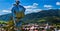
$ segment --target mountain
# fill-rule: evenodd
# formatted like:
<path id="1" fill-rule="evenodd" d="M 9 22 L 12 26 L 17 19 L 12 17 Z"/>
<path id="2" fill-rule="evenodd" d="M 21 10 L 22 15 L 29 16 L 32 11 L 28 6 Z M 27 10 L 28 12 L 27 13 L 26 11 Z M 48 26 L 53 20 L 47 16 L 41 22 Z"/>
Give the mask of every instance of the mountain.
<path id="1" fill-rule="evenodd" d="M 52 16 L 58 16 L 59 18 L 60 13 L 59 15 L 60 11 L 59 9 L 51 9 L 49 10 L 43 10 L 39 12 L 35 13 L 33 13 L 25 15 L 25 17 L 21 20 L 25 21 L 29 21 L 27 22 L 35 20 L 34 21 L 41 19 L 39 18 L 41 18 L 49 16 L 51 17 Z M 4 15 L 2 15 L 0 16 L 0 20 L 6 21 L 10 20 L 10 16 L 12 16 L 12 13 Z"/>
<path id="2" fill-rule="evenodd" d="M 10 16 L 12 16 L 12 13 L 9 14 L 1 15 L 0 16 L 0 20 L 5 21 L 6 21 L 10 20 Z"/>
<path id="3" fill-rule="evenodd" d="M 25 20 L 29 20 L 38 19 L 43 17 L 52 16 L 59 16 L 59 14 L 60 10 L 56 9 L 55 10 L 51 9 L 49 10 L 43 10 L 39 12 L 35 13 L 28 14 L 25 16 Z"/>

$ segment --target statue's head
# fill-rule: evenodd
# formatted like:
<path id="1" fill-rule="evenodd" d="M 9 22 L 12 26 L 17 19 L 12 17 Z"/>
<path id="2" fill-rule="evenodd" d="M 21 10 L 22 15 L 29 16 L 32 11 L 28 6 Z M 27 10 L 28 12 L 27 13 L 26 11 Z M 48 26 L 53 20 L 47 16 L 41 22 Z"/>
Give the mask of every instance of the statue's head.
<path id="1" fill-rule="evenodd" d="M 20 1 L 16 1 L 16 5 L 19 5 Z"/>

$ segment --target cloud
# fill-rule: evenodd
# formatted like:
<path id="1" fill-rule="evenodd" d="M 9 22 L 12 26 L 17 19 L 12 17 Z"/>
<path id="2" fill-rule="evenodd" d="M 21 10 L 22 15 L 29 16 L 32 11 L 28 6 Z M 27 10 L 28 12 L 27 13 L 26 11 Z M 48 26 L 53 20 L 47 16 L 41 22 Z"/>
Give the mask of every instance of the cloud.
<path id="1" fill-rule="evenodd" d="M 30 5 L 28 6 L 23 6 L 27 9 L 33 8 L 37 8 L 38 7 L 31 5 L 33 6 Z"/>
<path id="2" fill-rule="evenodd" d="M 35 13 L 42 11 L 42 9 L 28 9 L 24 12 L 26 13 L 24 14 Z"/>
<path id="3" fill-rule="evenodd" d="M 40 5 L 37 3 L 33 3 L 33 7 L 34 6 Z"/>
<path id="4" fill-rule="evenodd" d="M 42 9 L 34 9 L 33 12 L 38 12 L 42 11 Z"/>
<path id="5" fill-rule="evenodd" d="M 11 13 L 11 11 L 9 10 L 2 10 L 2 12 L 7 13 Z"/>
<path id="6" fill-rule="evenodd" d="M 39 12 L 43 9 L 38 9 L 38 5 L 40 4 L 36 3 L 33 3 L 32 5 L 24 6 L 26 9 L 25 14 L 34 13 Z"/>
<path id="7" fill-rule="evenodd" d="M 34 12 L 39 12 L 43 9 L 27 9 L 26 11 L 31 13 Z"/>
<path id="8" fill-rule="evenodd" d="M 7 14 L 12 12 L 9 10 L 1 10 L 0 12 L 0 16 L 1 15 Z"/>
<path id="9" fill-rule="evenodd" d="M 38 4 L 37 3 L 33 3 L 33 5 L 23 6 L 28 9 L 33 8 L 37 8 Z"/>
<path id="10" fill-rule="evenodd" d="M 45 8 L 52 9 L 53 6 L 51 5 L 44 5 Z"/>
<path id="11" fill-rule="evenodd" d="M 44 7 L 49 8 L 53 7 L 51 6 L 53 5 L 44 5 Z"/>
<path id="12" fill-rule="evenodd" d="M 56 5 L 60 5 L 60 2 L 56 2 Z"/>

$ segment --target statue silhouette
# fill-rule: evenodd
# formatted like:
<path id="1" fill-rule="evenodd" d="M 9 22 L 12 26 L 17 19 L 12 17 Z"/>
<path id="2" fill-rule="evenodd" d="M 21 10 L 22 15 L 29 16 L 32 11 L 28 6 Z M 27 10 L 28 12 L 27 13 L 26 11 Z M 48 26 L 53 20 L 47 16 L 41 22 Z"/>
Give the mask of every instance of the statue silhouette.
<path id="1" fill-rule="evenodd" d="M 17 23 L 14 25 L 19 26 L 19 24 L 20 22 L 19 21 L 20 21 L 21 18 L 23 18 L 26 15 L 24 13 L 25 12 L 25 8 L 18 3 L 20 3 L 20 1 L 16 1 L 16 4 L 14 4 L 14 6 L 13 6 L 11 11 L 12 11 L 12 16 L 15 23 Z M 19 23 L 18 23 L 19 22 Z"/>

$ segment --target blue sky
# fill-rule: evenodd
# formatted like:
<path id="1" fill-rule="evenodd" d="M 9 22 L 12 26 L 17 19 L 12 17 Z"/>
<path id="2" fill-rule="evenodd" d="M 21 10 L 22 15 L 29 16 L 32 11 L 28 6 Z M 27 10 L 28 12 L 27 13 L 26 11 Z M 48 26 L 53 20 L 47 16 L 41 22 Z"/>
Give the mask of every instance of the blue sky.
<path id="1" fill-rule="evenodd" d="M 22 3 L 19 3 L 26 8 L 25 14 L 31 13 L 34 12 L 38 12 L 45 9 L 53 9 L 51 8 L 56 9 L 60 9 L 60 0 L 18 0 Z M 0 0 L 0 15 L 7 14 L 7 13 L 11 13 L 11 9 L 13 5 L 15 2 L 15 0 Z"/>

